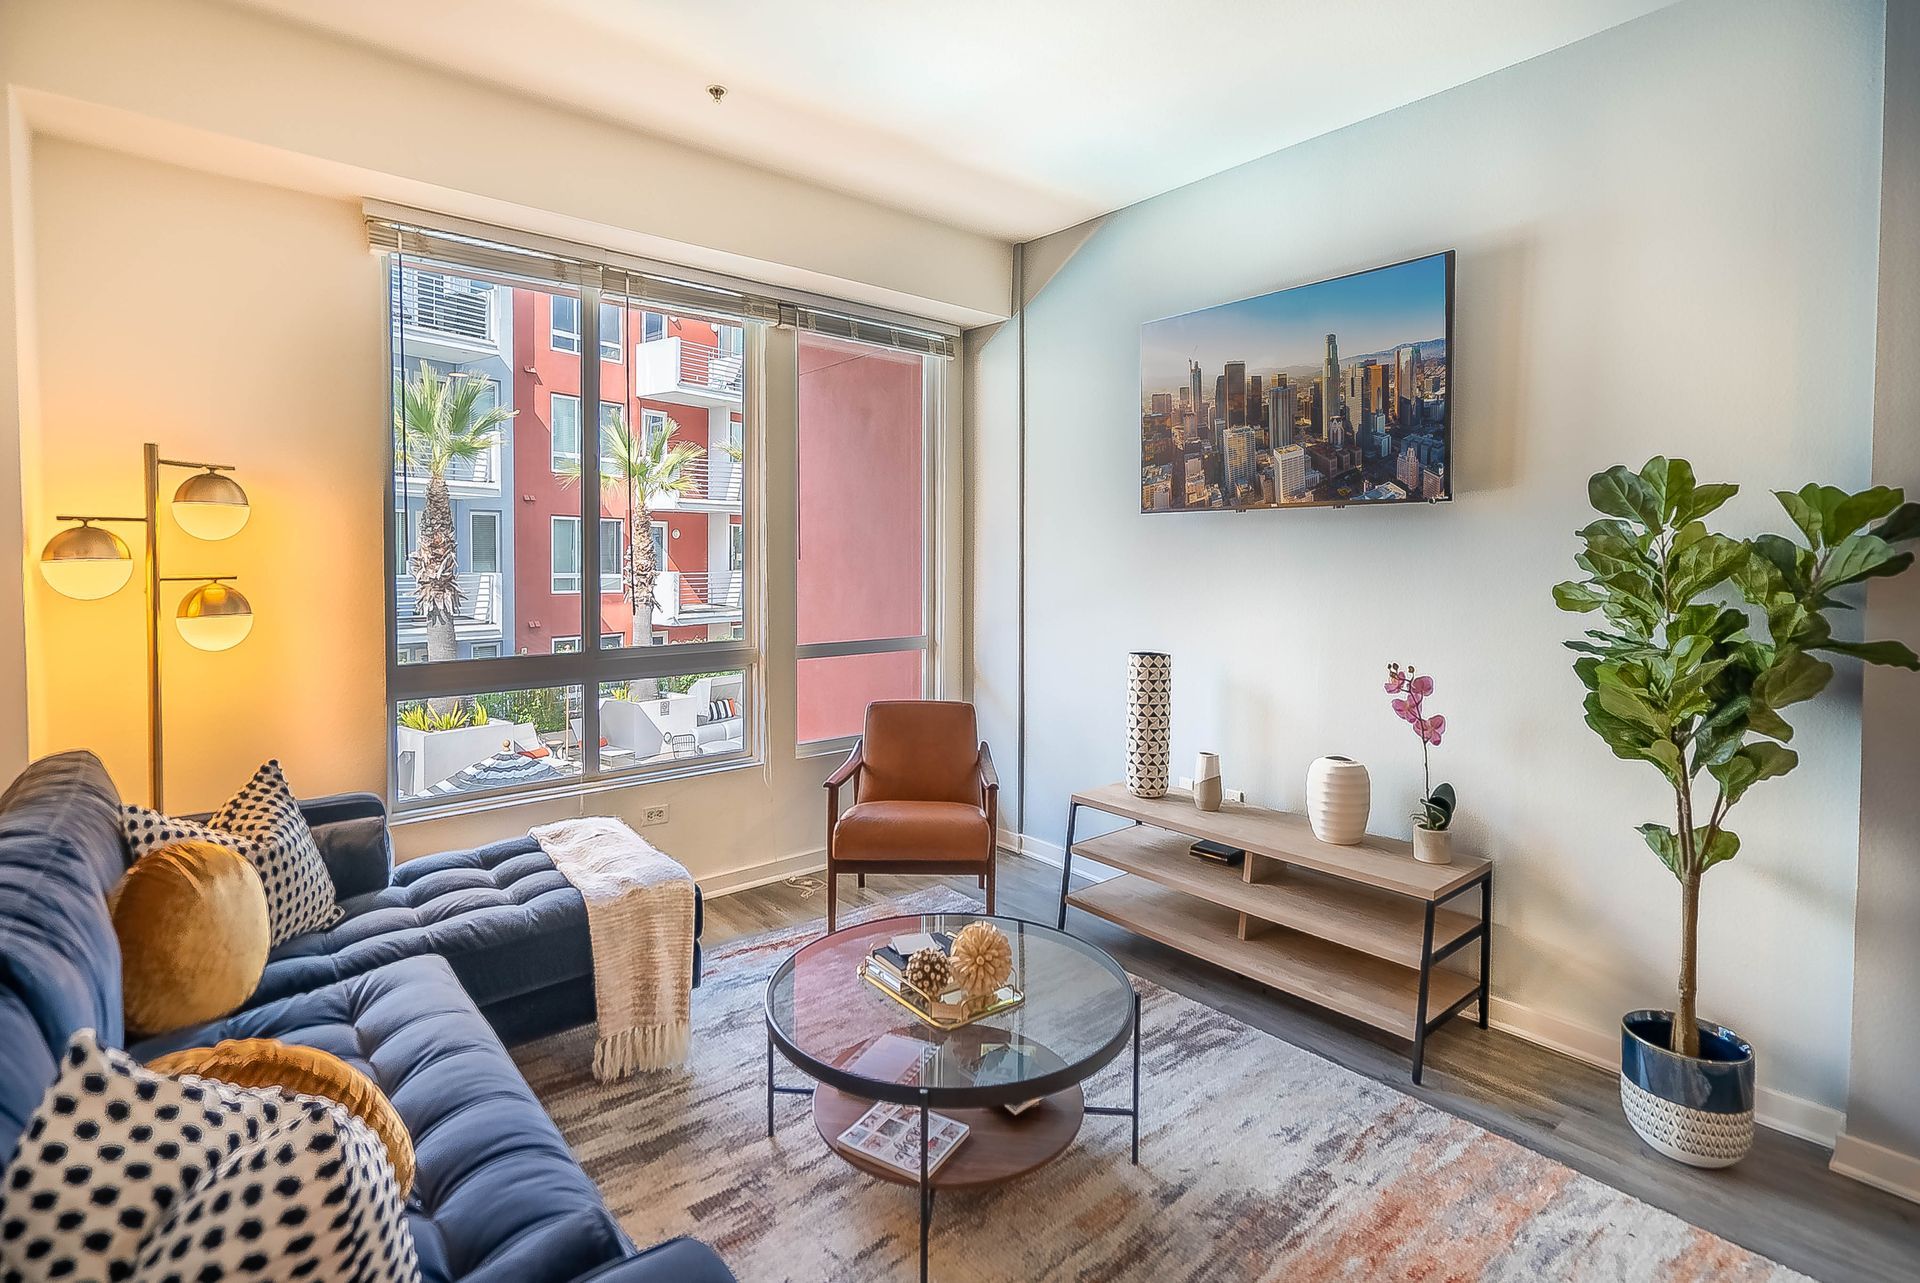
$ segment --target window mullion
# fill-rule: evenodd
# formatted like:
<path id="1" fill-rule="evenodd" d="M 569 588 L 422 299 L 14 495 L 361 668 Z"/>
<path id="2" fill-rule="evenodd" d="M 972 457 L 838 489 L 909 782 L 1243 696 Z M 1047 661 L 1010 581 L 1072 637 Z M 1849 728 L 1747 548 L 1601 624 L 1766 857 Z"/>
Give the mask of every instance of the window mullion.
<path id="1" fill-rule="evenodd" d="M 581 287 L 581 345 L 580 484 L 581 508 L 580 572 L 581 643 L 578 657 L 582 703 L 582 734 L 581 755 L 583 776 L 590 779 L 600 775 L 600 724 L 598 667 L 600 610 L 599 558 L 601 495 L 600 364 L 600 289 L 591 281 Z"/>

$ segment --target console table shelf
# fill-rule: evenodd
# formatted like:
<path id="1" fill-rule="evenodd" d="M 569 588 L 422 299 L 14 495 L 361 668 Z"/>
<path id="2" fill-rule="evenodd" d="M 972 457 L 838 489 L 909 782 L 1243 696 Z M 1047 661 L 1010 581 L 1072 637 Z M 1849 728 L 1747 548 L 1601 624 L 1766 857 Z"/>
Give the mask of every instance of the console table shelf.
<path id="1" fill-rule="evenodd" d="M 1315 839 L 1304 815 L 1226 803 L 1218 812 L 1199 812 L 1185 791 L 1157 799 L 1137 799 L 1118 784 L 1074 794 L 1070 803 L 1059 925 L 1064 926 L 1069 905 L 1189 954 L 1414 1041 L 1413 1080 L 1419 1082 L 1427 1032 L 1476 1003 L 1482 1027 L 1486 1021 L 1492 869 L 1486 860 L 1467 858 L 1445 866 L 1419 863 L 1406 841 L 1370 836 L 1355 846 L 1334 846 Z M 1134 826 L 1075 842 L 1078 811 L 1084 807 L 1134 821 Z M 1188 849 L 1200 837 L 1247 851 L 1239 869 L 1195 859 Z M 1122 874 L 1081 891 L 1071 891 L 1072 859 L 1089 858 Z M 1435 965 L 1470 943 L 1480 944 L 1479 975 Z M 1440 906 L 1478 889 L 1478 914 Z"/>

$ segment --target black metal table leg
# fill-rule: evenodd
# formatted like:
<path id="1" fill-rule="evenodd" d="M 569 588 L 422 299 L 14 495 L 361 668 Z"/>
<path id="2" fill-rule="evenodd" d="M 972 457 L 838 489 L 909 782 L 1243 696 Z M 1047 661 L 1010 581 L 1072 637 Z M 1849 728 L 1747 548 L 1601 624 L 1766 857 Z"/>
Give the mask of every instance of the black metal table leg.
<path id="1" fill-rule="evenodd" d="M 774 1044 L 770 1026 L 767 1033 L 766 1066 L 766 1100 L 767 1134 L 770 1139 L 774 1133 Z"/>
<path id="2" fill-rule="evenodd" d="M 920 1170 L 919 1177 L 920 1215 L 919 1238 L 921 1283 L 928 1283 L 928 1243 L 932 1204 L 932 1193 L 929 1181 L 928 1161 L 929 1119 L 928 1092 L 923 1086 L 920 1091 L 919 1119 L 920 1125 Z"/>
<path id="3" fill-rule="evenodd" d="M 1427 1033 L 1430 976 L 1433 965 L 1433 939 L 1435 916 L 1435 904 L 1429 900 L 1425 906 L 1423 938 L 1416 1013 L 1416 1026 L 1412 1059 L 1412 1082 L 1416 1085 L 1421 1083 L 1425 1041 Z"/>
<path id="4" fill-rule="evenodd" d="M 1132 1149 L 1131 1160 L 1133 1165 L 1138 1165 L 1139 1139 L 1141 1043 L 1141 996 L 1136 990 L 1133 997 L 1134 1019 L 1132 1057 Z"/>
<path id="5" fill-rule="evenodd" d="M 1481 907 L 1482 933 L 1480 941 L 1479 996 L 1479 1013 L 1478 1024 L 1481 1029 L 1488 1029 L 1490 990 L 1491 895 L 1492 871 L 1489 867 L 1481 884 Z"/>
<path id="6" fill-rule="evenodd" d="M 1066 922 L 1067 908 L 1067 899 L 1070 888 L 1070 874 L 1075 827 L 1077 818 L 1078 803 L 1070 801 L 1063 852 L 1061 889 L 1057 925 L 1057 929 L 1064 930 Z"/>

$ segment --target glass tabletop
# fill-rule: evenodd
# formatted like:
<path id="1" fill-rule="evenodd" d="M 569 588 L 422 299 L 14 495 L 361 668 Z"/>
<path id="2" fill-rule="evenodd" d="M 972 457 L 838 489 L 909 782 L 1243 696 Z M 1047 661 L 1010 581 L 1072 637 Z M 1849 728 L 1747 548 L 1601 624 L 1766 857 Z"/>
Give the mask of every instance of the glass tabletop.
<path id="1" fill-rule="evenodd" d="M 782 963 L 769 980 L 765 1005 L 769 1036 L 786 1057 L 815 1079 L 863 1098 L 916 1105 L 925 1086 L 929 1106 L 950 1108 L 1015 1103 L 1067 1089 L 1108 1063 L 1128 1043 L 1135 1014 L 1133 990 L 1124 972 L 1102 949 L 1053 928 L 1015 919 L 968 913 L 884 918 L 846 928 L 805 945 Z M 1019 1005 L 949 1031 L 926 1024 L 862 977 L 867 954 L 899 937 L 919 933 L 954 935 L 976 921 L 989 921 L 1006 933 L 1013 953 L 1009 983 L 1024 995 Z"/>

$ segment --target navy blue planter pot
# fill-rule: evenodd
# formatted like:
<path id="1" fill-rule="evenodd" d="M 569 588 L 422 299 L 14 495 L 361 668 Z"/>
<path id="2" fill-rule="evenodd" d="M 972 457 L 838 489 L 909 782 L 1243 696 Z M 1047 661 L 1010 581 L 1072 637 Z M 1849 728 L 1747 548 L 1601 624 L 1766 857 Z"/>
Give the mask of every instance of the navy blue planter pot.
<path id="1" fill-rule="evenodd" d="M 1754 1129 L 1754 1056 L 1751 1046 L 1730 1030 L 1700 1021 L 1700 1057 L 1679 1056 L 1668 1049 L 1674 1015 L 1668 1011 L 1641 1010 L 1628 1013 L 1622 1022 L 1621 1098 L 1629 1122 L 1647 1145 L 1680 1162 L 1699 1167 L 1726 1167 L 1740 1160 L 1751 1148 Z"/>

